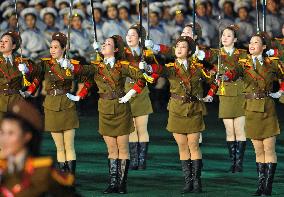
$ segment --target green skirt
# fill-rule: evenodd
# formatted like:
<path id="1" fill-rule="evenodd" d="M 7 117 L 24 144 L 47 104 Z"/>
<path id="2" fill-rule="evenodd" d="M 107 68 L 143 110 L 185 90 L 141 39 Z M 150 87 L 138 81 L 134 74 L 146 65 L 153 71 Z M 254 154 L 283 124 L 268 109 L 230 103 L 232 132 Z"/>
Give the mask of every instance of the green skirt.
<path id="1" fill-rule="evenodd" d="M 135 96 L 131 98 L 129 102 L 131 106 L 131 112 L 133 117 L 135 117 L 152 114 L 153 112 L 151 101 L 149 95 L 149 90 L 147 86 L 146 87 L 145 86 L 140 94 L 136 94 Z M 129 83 L 125 85 L 126 89 L 126 91 L 129 91 L 132 87 L 134 85 Z"/>
<path id="2" fill-rule="evenodd" d="M 112 100 L 108 100 L 108 101 L 101 99 L 99 99 L 99 133 L 104 136 L 116 137 L 118 136 L 127 135 L 134 131 L 134 127 L 133 123 L 132 116 L 130 109 L 130 105 L 129 103 L 123 104 L 118 103 L 118 99 Z M 113 108 L 111 109 L 106 109 L 108 108 Z"/>
<path id="3" fill-rule="evenodd" d="M 200 112 L 189 117 L 181 116 L 175 113 L 170 111 L 169 114 L 168 122 L 167 126 L 167 130 L 172 133 L 188 134 L 200 132 L 205 130 L 205 126 L 202 112 Z"/>
<path id="4" fill-rule="evenodd" d="M 243 108 L 244 103 L 245 99 L 244 100 L 244 95 L 241 95 L 237 96 L 219 96 L 219 101 L 220 99 L 219 106 L 219 118 L 226 119 L 231 119 L 243 116 L 245 115 L 245 112 Z"/>
<path id="5" fill-rule="evenodd" d="M 267 97 L 266 99 L 250 100 L 248 99 L 245 104 L 245 109 L 246 109 L 245 113 L 246 117 L 245 127 L 246 137 L 250 139 L 263 139 L 271 137 L 280 134 L 280 130 L 277 116 L 273 99 Z"/>
<path id="6" fill-rule="evenodd" d="M 54 111 L 44 108 L 45 118 L 45 131 L 54 132 L 60 132 L 72 129 L 79 128 L 79 121 L 76 109 L 76 105 L 72 107 L 64 110 L 58 111 Z"/>

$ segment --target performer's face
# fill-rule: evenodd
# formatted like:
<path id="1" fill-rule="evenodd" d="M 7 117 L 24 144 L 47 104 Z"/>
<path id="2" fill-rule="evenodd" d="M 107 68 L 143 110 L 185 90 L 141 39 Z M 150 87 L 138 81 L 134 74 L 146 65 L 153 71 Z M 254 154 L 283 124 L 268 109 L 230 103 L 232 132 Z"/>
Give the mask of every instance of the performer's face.
<path id="1" fill-rule="evenodd" d="M 6 35 L 2 37 L 0 41 L 0 52 L 4 54 L 12 53 L 13 49 L 15 49 L 16 46 L 17 45 L 13 44 L 11 36 L 7 35 Z"/>
<path id="2" fill-rule="evenodd" d="M 233 31 L 229 29 L 225 29 L 222 34 L 222 35 L 221 39 L 223 46 L 228 47 L 234 46 L 234 44 L 237 40 L 237 38 L 235 38 L 234 33 Z"/>
<path id="3" fill-rule="evenodd" d="M 182 42 L 178 42 L 176 45 L 175 52 L 176 57 L 180 59 L 184 59 L 187 58 L 188 54 L 189 54 L 189 50 L 188 43 L 185 41 L 180 41 Z"/>
<path id="4" fill-rule="evenodd" d="M 55 59 L 59 59 L 63 57 L 64 52 L 65 48 L 62 48 L 59 42 L 60 41 L 54 40 L 53 40 L 50 45 L 50 51 L 51 57 Z"/>
<path id="5" fill-rule="evenodd" d="M 263 43 L 260 37 L 258 36 L 253 36 L 250 41 L 249 46 L 249 51 L 251 55 L 257 56 L 262 54 L 264 49 L 266 48 L 266 45 L 263 45 Z"/>
<path id="6" fill-rule="evenodd" d="M 20 124 L 17 120 L 11 119 L 4 119 L 1 124 L 0 131 L 0 139 L 1 155 L 5 158 L 16 155 L 23 150 L 25 150 L 26 144 L 31 140 L 32 136 L 32 134 L 28 132 L 29 133 L 24 132 Z"/>
<path id="7" fill-rule="evenodd" d="M 139 44 L 139 36 L 137 31 L 133 29 L 129 29 L 127 34 L 126 36 L 126 40 L 129 47 L 137 47 Z"/>
<path id="8" fill-rule="evenodd" d="M 283 23 L 282 30 L 282 35 L 284 38 L 284 25 Z"/>
<path id="9" fill-rule="evenodd" d="M 114 55 L 115 50 L 114 41 L 112 38 L 107 38 L 109 39 L 106 39 L 102 46 L 102 47 L 101 51 L 105 58 L 106 57 L 113 57 Z"/>

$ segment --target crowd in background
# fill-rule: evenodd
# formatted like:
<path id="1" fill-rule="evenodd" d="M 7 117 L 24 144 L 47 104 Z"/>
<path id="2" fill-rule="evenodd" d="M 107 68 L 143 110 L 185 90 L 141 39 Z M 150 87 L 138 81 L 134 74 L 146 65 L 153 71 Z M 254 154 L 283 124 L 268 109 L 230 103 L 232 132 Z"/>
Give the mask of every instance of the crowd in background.
<path id="1" fill-rule="evenodd" d="M 59 31 L 67 33 L 70 9 L 68 8 L 70 4 L 70 0 L 17 0 L 17 6 L 22 42 L 22 51 L 23 55 L 33 59 L 48 55 L 48 48 L 52 33 Z M 218 36 L 221 29 L 231 24 L 236 24 L 240 27 L 238 40 L 239 47 L 245 47 L 251 35 L 257 31 L 257 23 L 256 0 L 196 0 L 196 22 L 200 24 L 202 28 L 202 38 L 199 44 L 209 47 L 218 47 Z M 180 35 L 184 25 L 193 21 L 192 0 L 173 0 L 161 1 L 149 0 L 149 20 L 150 38 L 157 43 L 170 45 Z M 139 22 L 139 0 L 131 0 L 127 1 L 123 0 L 93 0 L 94 16 L 96 24 L 98 42 L 103 42 L 104 39 L 115 34 L 120 35 L 125 38 L 127 29 L 133 24 Z M 92 11 L 89 0 L 73 0 L 73 7 L 71 25 L 71 53 L 75 56 L 79 56 L 84 57 L 89 60 L 93 50 L 91 46 L 94 38 Z M 266 31 L 273 37 L 283 37 L 284 31 L 284 0 L 267 0 L 266 13 Z M 0 34 L 10 30 L 17 30 L 17 19 L 15 13 L 14 0 L 6 0 L 1 3 L 0 8 L 1 17 Z M 147 1 L 143 0 L 143 25 L 147 30 Z M 260 30 L 262 30 L 262 0 L 258 0 Z"/>

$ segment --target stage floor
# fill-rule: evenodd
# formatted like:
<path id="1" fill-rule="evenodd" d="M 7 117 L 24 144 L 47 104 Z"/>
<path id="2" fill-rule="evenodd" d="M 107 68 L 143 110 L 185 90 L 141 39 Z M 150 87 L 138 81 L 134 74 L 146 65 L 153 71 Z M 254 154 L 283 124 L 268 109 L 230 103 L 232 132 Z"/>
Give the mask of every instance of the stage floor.
<path id="1" fill-rule="evenodd" d="M 250 196 L 256 189 L 257 177 L 255 163 L 255 157 L 251 142 L 248 140 L 247 150 L 245 154 L 244 165 L 244 172 L 236 174 L 227 173 L 230 164 L 225 139 L 225 131 L 222 121 L 217 118 L 217 103 L 208 106 L 208 115 L 205 120 L 207 129 L 203 132 L 203 143 L 202 147 L 204 168 L 202 174 L 203 193 L 195 195 L 193 194 L 187 194 L 183 196 L 218 197 L 241 197 Z M 167 117 L 167 113 L 158 113 L 150 115 L 149 126 L 150 140 L 147 170 L 143 171 L 129 171 L 128 182 L 128 194 L 123 196 L 135 196 L 152 197 L 163 196 L 168 197 L 181 196 L 180 191 L 183 186 L 183 179 L 178 152 L 178 148 L 173 138 L 170 133 L 166 131 Z M 102 138 L 97 132 L 98 124 L 98 114 L 90 111 L 90 115 L 81 116 L 80 121 L 81 128 L 76 131 L 77 169 L 77 189 L 82 195 L 87 197 L 100 196 L 106 196 L 101 193 L 107 186 L 108 179 L 107 156 L 107 150 Z M 284 196 L 284 131 L 277 139 L 278 164 L 273 187 L 273 196 Z M 55 155 L 55 147 L 49 133 L 45 133 L 43 143 L 42 154 Z M 284 105 L 278 105 L 279 121 L 283 132 L 284 130 Z M 110 196 L 122 196 L 112 194 Z"/>

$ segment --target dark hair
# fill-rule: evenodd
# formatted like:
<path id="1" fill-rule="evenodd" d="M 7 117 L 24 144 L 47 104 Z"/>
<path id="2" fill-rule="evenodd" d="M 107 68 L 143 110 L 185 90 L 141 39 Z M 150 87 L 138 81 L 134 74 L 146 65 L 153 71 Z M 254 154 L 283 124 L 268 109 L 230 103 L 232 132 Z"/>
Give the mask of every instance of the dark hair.
<path id="1" fill-rule="evenodd" d="M 18 122 L 24 134 L 25 133 L 30 133 L 32 134 L 32 138 L 31 139 L 26 145 L 27 148 L 29 153 L 27 154 L 34 156 L 38 156 L 40 152 L 40 148 L 42 136 L 41 135 L 42 132 L 37 130 L 36 128 L 27 121 L 21 117 L 14 114 L 10 112 L 8 112 L 3 116 L 2 121 L 7 120 L 14 120 Z"/>
<path id="2" fill-rule="evenodd" d="M 35 14 L 31 13 L 27 13 L 24 18 L 26 19 L 26 17 L 30 15 L 33 16 L 34 19 L 37 20 L 37 16 Z"/>
<path id="3" fill-rule="evenodd" d="M 61 47 L 61 48 L 65 48 L 67 45 L 67 38 L 65 34 L 60 32 L 57 32 L 53 34 L 52 37 L 52 41 L 54 40 L 58 41 Z"/>
<path id="4" fill-rule="evenodd" d="M 18 33 L 16 32 L 12 32 L 10 31 L 5 33 L 1 36 L 1 40 L 4 36 L 9 36 L 11 38 L 13 46 L 14 44 L 16 45 L 15 49 L 12 50 L 13 53 L 17 51 L 19 48 L 21 44 L 22 40 Z"/>
<path id="5" fill-rule="evenodd" d="M 115 53 L 115 57 L 117 60 L 121 60 L 125 58 L 124 49 L 124 43 L 122 38 L 120 38 L 122 37 L 118 35 L 114 35 L 109 38 L 113 39 L 114 43 L 114 49 L 118 49 L 117 53 L 116 51 Z"/>
<path id="6" fill-rule="evenodd" d="M 188 56 L 190 56 L 194 54 L 196 49 L 196 45 L 193 39 L 188 36 L 181 36 L 176 40 L 175 45 L 175 46 L 180 42 L 187 42 L 188 46 Z"/>
<path id="7" fill-rule="evenodd" d="M 225 30 L 229 30 L 232 31 L 235 38 L 238 38 L 238 34 L 235 26 L 230 26 L 226 27 L 223 31 L 222 29 L 222 35 Z"/>

